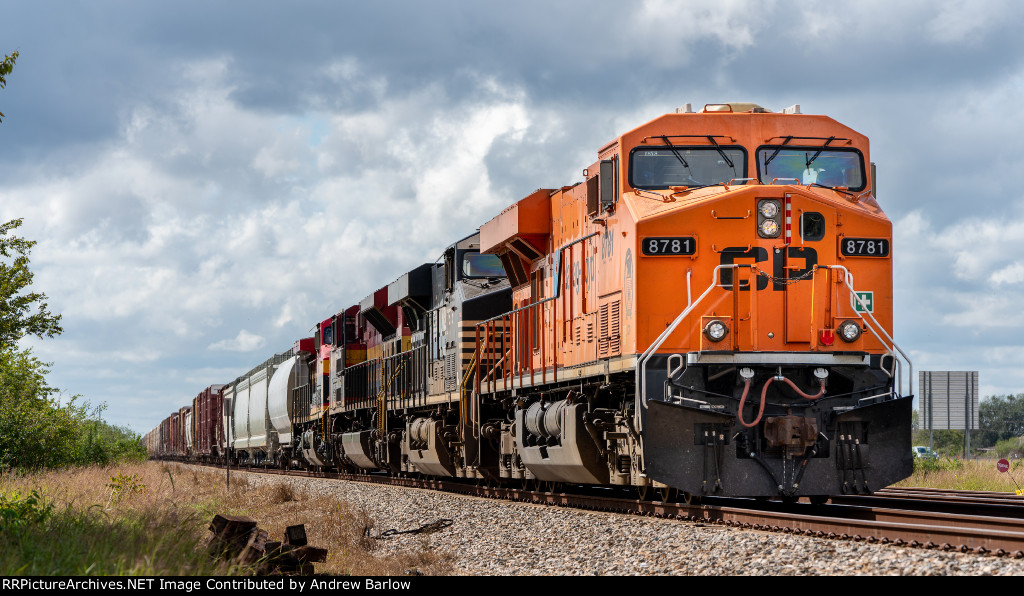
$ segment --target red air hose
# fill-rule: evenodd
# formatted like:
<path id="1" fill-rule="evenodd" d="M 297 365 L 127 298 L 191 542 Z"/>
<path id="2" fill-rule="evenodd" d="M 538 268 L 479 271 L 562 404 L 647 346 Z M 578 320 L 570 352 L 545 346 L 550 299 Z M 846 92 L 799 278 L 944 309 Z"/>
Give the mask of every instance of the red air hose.
<path id="1" fill-rule="evenodd" d="M 777 378 L 785 382 L 798 394 L 805 399 L 812 400 L 820 398 L 825 393 L 825 379 L 820 379 L 820 390 L 816 395 L 811 395 L 804 392 L 793 382 L 789 379 L 784 377 L 771 377 L 766 382 L 762 389 L 759 409 L 755 420 L 749 423 L 745 422 L 743 415 L 743 411 L 751 383 L 750 379 L 745 380 L 744 390 L 738 407 L 737 416 L 739 423 L 745 427 L 749 428 L 757 425 L 760 421 L 764 411 L 766 400 L 766 394 L 769 386 Z"/>
<path id="2" fill-rule="evenodd" d="M 759 411 L 755 420 L 749 424 L 744 421 L 743 416 L 743 410 L 745 405 L 745 401 L 751 385 L 751 379 L 746 379 L 737 414 L 738 421 L 745 427 L 752 427 L 758 424 L 764 411 L 765 400 L 765 396 L 768 385 L 773 381 L 769 379 L 762 392 Z"/>
<path id="3" fill-rule="evenodd" d="M 805 399 L 812 400 L 820 398 L 825 393 L 825 380 L 820 378 L 820 390 L 816 395 L 810 395 L 805 393 L 793 382 L 787 378 L 783 377 L 782 380 L 786 382 L 795 392 Z"/>

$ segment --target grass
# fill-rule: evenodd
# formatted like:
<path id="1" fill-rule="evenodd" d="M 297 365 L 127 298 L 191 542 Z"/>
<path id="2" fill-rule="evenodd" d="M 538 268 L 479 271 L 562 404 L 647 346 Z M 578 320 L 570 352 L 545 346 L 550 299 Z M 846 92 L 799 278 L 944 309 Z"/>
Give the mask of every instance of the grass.
<path id="1" fill-rule="evenodd" d="M 152 462 L 104 468 L 95 467 L 31 474 L 0 474 L 0 540 L 6 546 L 0 550 L 0 575 L 242 575 L 250 571 L 210 559 L 205 550 L 211 536 L 208 525 L 215 514 L 244 515 L 254 518 L 273 540 L 281 540 L 286 526 L 305 523 L 309 544 L 329 549 L 328 560 L 315 566 L 317 573 L 341 575 L 400 575 L 413 571 L 426 574 L 448 574 L 451 563 L 427 549 L 386 558 L 375 553 L 375 541 L 364 536 L 365 528 L 373 523 L 365 514 L 338 500 L 320 497 L 314 498 L 285 484 L 272 484 L 256 489 L 241 475 L 232 475 L 230 492 L 226 491 L 223 472 L 206 471 Z"/>
<path id="2" fill-rule="evenodd" d="M 933 460 L 914 459 L 914 471 L 911 477 L 893 486 L 900 487 L 920 487 L 946 489 L 990 491 L 1014 493 L 1019 488 L 1024 488 L 1024 460 L 1013 460 L 1009 471 L 1005 473 L 998 472 L 995 459 L 976 459 L 967 461 L 946 457 Z"/>

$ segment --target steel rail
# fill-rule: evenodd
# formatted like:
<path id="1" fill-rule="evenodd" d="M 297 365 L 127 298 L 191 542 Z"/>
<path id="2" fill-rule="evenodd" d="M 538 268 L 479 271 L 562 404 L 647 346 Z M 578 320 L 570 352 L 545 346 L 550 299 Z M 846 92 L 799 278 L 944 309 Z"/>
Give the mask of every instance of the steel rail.
<path id="1" fill-rule="evenodd" d="M 1024 510 L 1019 517 L 941 512 L 860 505 L 838 504 L 846 497 L 835 497 L 832 505 L 785 504 L 774 501 L 706 498 L 699 504 L 651 501 L 599 493 L 610 492 L 607 488 L 591 488 L 573 494 L 558 490 L 534 491 L 518 488 L 490 486 L 485 483 L 473 484 L 466 480 L 315 471 L 241 468 L 240 472 L 266 473 L 305 477 L 348 480 L 457 493 L 475 497 L 494 498 L 540 504 L 695 521 L 748 529 L 924 548 L 929 548 L 1024 558 Z M 931 499 L 914 499 L 919 505 Z M 885 503 L 887 497 L 879 496 L 873 497 Z M 976 508 L 976 504 L 963 505 Z"/>

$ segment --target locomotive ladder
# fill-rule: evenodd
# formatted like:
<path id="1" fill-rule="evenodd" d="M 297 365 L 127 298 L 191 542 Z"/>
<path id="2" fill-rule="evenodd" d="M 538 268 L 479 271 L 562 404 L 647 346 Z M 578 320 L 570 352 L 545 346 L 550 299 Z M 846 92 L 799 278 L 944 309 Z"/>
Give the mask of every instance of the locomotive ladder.
<path id="1" fill-rule="evenodd" d="M 386 383 L 382 385 L 377 397 L 377 425 L 378 437 L 383 438 L 386 432 L 386 411 L 387 407 L 388 391 L 391 387 L 395 379 L 404 367 L 407 360 L 401 360 Z"/>

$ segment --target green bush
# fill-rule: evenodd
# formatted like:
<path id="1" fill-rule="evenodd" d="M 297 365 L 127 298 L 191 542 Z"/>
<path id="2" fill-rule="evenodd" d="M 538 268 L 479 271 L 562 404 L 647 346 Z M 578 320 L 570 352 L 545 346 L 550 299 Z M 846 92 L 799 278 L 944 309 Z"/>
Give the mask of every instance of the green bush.
<path id="1" fill-rule="evenodd" d="M 941 457 L 939 458 L 914 458 L 914 472 L 922 472 L 926 473 L 944 471 L 959 471 L 964 469 L 964 462 L 960 459 L 949 457 Z"/>
<path id="2" fill-rule="evenodd" d="M 0 470 L 30 470 L 94 464 L 108 464 L 122 459 L 143 460 L 147 456 L 138 435 L 125 428 L 112 426 L 99 419 L 104 407 L 92 408 L 87 404 L 80 403 L 75 395 L 62 404 L 54 398 L 57 392 L 45 382 L 48 366 L 32 356 L 31 350 L 0 349 Z"/>
<path id="3" fill-rule="evenodd" d="M 1024 438 L 1020 437 L 1014 437 L 998 441 L 995 445 L 995 450 L 998 457 L 1003 458 L 1020 458 L 1024 457 Z"/>
<path id="4" fill-rule="evenodd" d="M 146 488 L 138 474 L 128 474 L 120 473 L 115 476 L 110 476 L 110 482 L 104 485 L 112 491 L 108 502 L 114 503 L 118 502 L 125 498 L 145 492 Z"/>
<path id="5" fill-rule="evenodd" d="M 43 498 L 37 491 L 33 490 L 29 495 L 23 495 L 17 492 L 7 495 L 0 495 L 0 531 L 23 528 L 27 525 L 35 525 L 42 524 L 53 515 L 54 507 L 52 503 L 46 503 Z"/>

